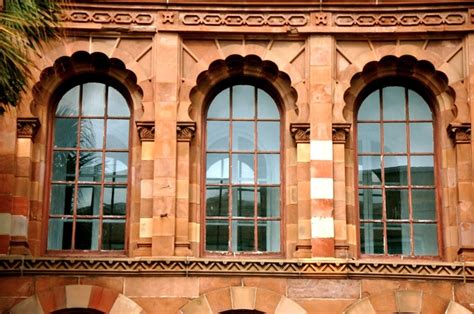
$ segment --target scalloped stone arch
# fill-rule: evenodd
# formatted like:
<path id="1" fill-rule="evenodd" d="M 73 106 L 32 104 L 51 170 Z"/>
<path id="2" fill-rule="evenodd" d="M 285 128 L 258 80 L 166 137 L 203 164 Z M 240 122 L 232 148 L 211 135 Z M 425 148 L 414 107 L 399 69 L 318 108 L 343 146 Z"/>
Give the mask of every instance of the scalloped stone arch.
<path id="1" fill-rule="evenodd" d="M 294 301 L 284 296 L 272 291 L 255 287 L 234 286 L 233 287 L 218 289 L 207 293 L 189 302 L 182 307 L 178 313 L 182 314 L 207 313 L 218 313 L 229 310 L 256 310 L 266 313 L 285 314 L 289 313 L 296 314 L 307 314 L 306 310 Z"/>
<path id="2" fill-rule="evenodd" d="M 412 79 L 424 85 L 436 98 L 438 111 L 446 113 L 448 119 L 447 124 L 453 120 L 460 122 L 468 121 L 470 116 L 468 103 L 467 91 L 462 81 L 463 80 L 449 64 L 444 62 L 439 56 L 416 47 L 407 45 L 398 47 L 382 47 L 375 50 L 373 54 L 365 54 L 353 62 L 341 75 L 335 90 L 335 98 L 333 110 L 334 122 L 352 122 L 352 118 L 358 97 L 364 88 L 374 81 L 388 77 L 403 77 Z"/>
<path id="3" fill-rule="evenodd" d="M 145 311 L 136 303 L 122 294 L 109 289 L 97 286 L 87 285 L 69 285 L 57 287 L 43 291 L 24 300 L 13 307 L 9 312 L 13 314 L 34 313 L 50 313 L 57 310 L 73 308 L 92 309 L 106 313 L 115 314 L 125 313 L 132 314 L 145 314 Z"/>
<path id="4" fill-rule="evenodd" d="M 248 55 L 244 57 L 240 55 L 230 55 L 224 60 L 220 59 L 212 62 L 207 70 L 200 73 L 197 77 L 195 86 L 190 90 L 189 95 L 190 103 L 180 102 L 178 113 L 178 117 L 186 117 L 186 120 L 192 120 L 193 112 L 201 113 L 208 99 L 217 86 L 225 81 L 240 78 L 247 78 L 257 80 L 265 83 L 277 93 L 283 110 L 290 115 L 289 119 L 293 120 L 298 116 L 299 110 L 297 106 L 297 99 L 298 95 L 296 89 L 292 87 L 290 77 L 287 73 L 280 71 L 278 67 L 273 61 L 263 60 L 258 56 L 254 55 Z"/>
<path id="5" fill-rule="evenodd" d="M 344 314 L 361 314 L 390 313 L 423 313 L 427 312 L 432 313 L 461 314 L 473 313 L 455 301 L 445 299 L 435 295 L 426 293 L 420 290 L 391 290 L 361 299 L 350 305 L 345 309 Z"/>

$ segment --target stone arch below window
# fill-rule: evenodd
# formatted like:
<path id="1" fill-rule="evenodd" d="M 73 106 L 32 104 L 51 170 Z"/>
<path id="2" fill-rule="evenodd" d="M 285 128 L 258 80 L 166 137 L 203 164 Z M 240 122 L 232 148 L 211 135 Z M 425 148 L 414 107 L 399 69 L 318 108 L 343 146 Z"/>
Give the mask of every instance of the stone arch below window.
<path id="1" fill-rule="evenodd" d="M 90 310 L 90 313 L 104 313 L 117 314 L 121 313 L 138 314 L 144 314 L 145 312 L 139 305 L 124 295 L 103 287 L 88 285 L 68 285 L 53 288 L 45 291 L 40 292 L 24 300 L 13 307 L 9 312 L 13 314 L 28 313 L 68 313 L 68 309 L 72 313 L 78 313 L 79 309 Z"/>
<path id="2" fill-rule="evenodd" d="M 292 300 L 280 294 L 264 289 L 253 287 L 230 287 L 212 291 L 200 296 L 200 297 L 190 301 L 181 308 L 179 313 L 183 314 L 202 313 L 240 313 L 253 313 L 260 313 L 258 312 L 281 314 L 287 313 L 298 314 L 307 314 L 306 310 Z"/>
<path id="3" fill-rule="evenodd" d="M 461 314 L 472 313 L 470 311 L 455 301 L 442 298 L 432 294 L 428 294 L 420 290 L 397 290 L 395 291 L 387 291 L 361 299 L 348 306 L 343 313 L 346 314 L 361 314 L 390 313 L 423 313 L 428 312 L 432 313 Z"/>

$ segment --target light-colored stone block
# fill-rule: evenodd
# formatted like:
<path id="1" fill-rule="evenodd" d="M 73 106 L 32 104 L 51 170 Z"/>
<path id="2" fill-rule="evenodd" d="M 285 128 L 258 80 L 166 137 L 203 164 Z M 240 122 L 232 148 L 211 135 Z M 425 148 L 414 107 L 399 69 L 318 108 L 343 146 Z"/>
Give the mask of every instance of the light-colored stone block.
<path id="1" fill-rule="evenodd" d="M 333 160 L 333 152 L 332 141 L 328 140 L 312 140 L 311 143 L 311 151 L 310 156 L 311 160 L 325 160 L 329 161 Z"/>
<path id="2" fill-rule="evenodd" d="M 0 235 L 10 235 L 11 233 L 11 225 L 12 227 L 11 218 L 11 214 L 5 213 L 0 213 Z"/>
<path id="3" fill-rule="evenodd" d="M 31 155 L 31 146 L 32 142 L 31 139 L 27 138 L 18 138 L 16 155 L 18 157 L 30 157 Z"/>
<path id="4" fill-rule="evenodd" d="M 312 217 L 311 220 L 311 232 L 312 238 L 334 238 L 334 221 L 332 217 Z"/>
<path id="5" fill-rule="evenodd" d="M 125 314 L 123 313 L 132 314 L 138 314 L 142 313 L 143 309 L 137 304 L 128 298 L 121 294 L 117 297 L 117 298 L 112 307 L 109 313 L 112 314 Z"/>
<path id="6" fill-rule="evenodd" d="M 153 180 L 142 180 L 141 183 L 141 189 L 140 194 L 141 198 L 152 198 L 153 196 Z"/>
<path id="7" fill-rule="evenodd" d="M 448 306 L 445 313 L 448 314 L 472 314 L 472 312 L 464 307 L 458 303 L 451 301 Z"/>
<path id="8" fill-rule="evenodd" d="M 248 309 L 250 310 L 255 309 L 256 295 L 256 288 L 246 287 L 231 287 L 231 295 L 232 309 L 240 309 L 238 310 Z"/>
<path id="9" fill-rule="evenodd" d="M 212 312 L 211 308 L 205 295 L 187 304 L 181 309 L 180 313 L 185 314 L 211 314 Z"/>
<path id="10" fill-rule="evenodd" d="M 297 144 L 297 162 L 309 162 L 310 160 L 310 144 L 304 143 L 299 143 L 301 144 Z"/>
<path id="11" fill-rule="evenodd" d="M 154 154 L 154 142 L 142 142 L 141 159 L 144 160 L 153 160 Z"/>
<path id="12" fill-rule="evenodd" d="M 284 314 L 288 313 L 297 314 L 306 314 L 307 312 L 299 305 L 295 302 L 288 298 L 284 297 L 282 297 L 275 311 L 275 314 Z"/>
<path id="13" fill-rule="evenodd" d="M 36 296 L 37 295 L 34 295 L 24 300 L 13 307 L 9 312 L 9 313 L 16 314 L 22 314 L 26 313 L 33 314 L 43 314 L 44 312 Z"/>
<path id="14" fill-rule="evenodd" d="M 139 234 L 140 238 L 148 238 L 152 237 L 153 223 L 153 218 L 140 218 L 140 225 Z"/>
<path id="15" fill-rule="evenodd" d="M 11 235 L 14 236 L 23 236 L 27 237 L 28 233 L 28 224 L 27 217 L 26 217 L 22 215 L 12 215 L 11 218 Z"/>
<path id="16" fill-rule="evenodd" d="M 311 199 L 333 199 L 334 195 L 333 186 L 333 179 L 331 178 L 311 178 Z"/>
<path id="17" fill-rule="evenodd" d="M 200 240 L 200 224 L 192 222 L 190 223 L 189 224 L 189 228 L 188 232 L 189 240 L 193 242 L 199 242 Z"/>
<path id="18" fill-rule="evenodd" d="M 89 301 L 91 293 L 92 286 L 88 285 L 67 285 L 65 291 L 66 289 L 66 304 L 67 308 L 87 308 L 89 304 Z"/>

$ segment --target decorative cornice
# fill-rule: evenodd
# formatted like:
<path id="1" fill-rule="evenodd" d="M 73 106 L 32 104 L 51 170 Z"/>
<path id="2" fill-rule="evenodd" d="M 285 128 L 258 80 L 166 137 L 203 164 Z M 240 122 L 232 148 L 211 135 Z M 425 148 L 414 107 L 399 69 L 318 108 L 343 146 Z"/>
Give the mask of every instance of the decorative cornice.
<path id="1" fill-rule="evenodd" d="M 376 14 L 370 13 L 348 14 L 339 14 L 334 17 L 334 24 L 337 26 L 347 27 L 354 26 L 362 27 L 379 26 L 385 27 L 398 26 L 408 26 L 406 27 L 421 26 L 462 25 L 466 23 L 466 14 L 462 12 L 450 12 L 446 13 L 440 12 L 404 12 L 402 13 L 390 13 Z"/>
<path id="2" fill-rule="evenodd" d="M 465 281 L 474 281 L 474 263 L 445 263 L 441 262 L 417 263 L 413 261 L 387 262 L 375 261 L 351 261 L 343 259 L 338 259 L 329 261 L 307 260 L 243 260 L 184 258 L 155 259 L 151 258 L 71 258 L 73 257 L 59 258 L 11 256 L 2 256 L 0 260 L 0 276 L 25 275 L 111 275 L 115 274 L 136 276 L 151 275 L 188 275 L 239 276 L 245 275 L 252 276 L 280 276 L 304 278 L 391 278 Z"/>
<path id="3" fill-rule="evenodd" d="M 266 14 L 254 13 L 250 14 L 244 13 L 196 13 L 185 13 L 181 14 L 179 20 L 184 25 L 196 26 L 200 25 L 213 26 L 264 26 L 278 27 L 285 26 L 299 27 L 307 25 L 309 17 L 307 14 L 281 13 L 274 13 Z"/>
<path id="4" fill-rule="evenodd" d="M 292 135 L 296 142 L 297 143 L 309 143 L 310 141 L 310 124 L 308 123 L 291 123 L 290 126 L 290 131 Z"/>
<path id="5" fill-rule="evenodd" d="M 142 142 L 147 141 L 154 141 L 155 131 L 155 122 L 153 121 L 137 121 L 136 124 L 139 137 Z"/>
<path id="6" fill-rule="evenodd" d="M 344 144 L 345 144 L 348 135 L 351 127 L 351 123 L 333 123 L 332 128 L 332 139 L 333 143 Z"/>
<path id="7" fill-rule="evenodd" d="M 177 141 L 180 142 L 190 142 L 194 135 L 196 130 L 196 123 L 191 121 L 192 122 L 183 121 L 185 122 L 177 122 Z"/>
<path id="8" fill-rule="evenodd" d="M 154 16 L 151 14 L 142 12 L 134 13 L 124 11 L 124 12 L 99 11 L 77 10 L 64 10 L 60 18 L 62 22 L 85 23 L 111 24 L 132 25 L 151 25 L 154 21 Z"/>
<path id="9" fill-rule="evenodd" d="M 471 124 L 469 123 L 451 123 L 447 128 L 449 136 L 453 139 L 456 144 L 469 144 L 471 141 Z"/>
<path id="10" fill-rule="evenodd" d="M 35 117 L 31 117 L 25 118 L 18 117 L 17 120 L 17 137 L 20 138 L 33 138 L 37 131 L 40 125 L 39 119 Z"/>

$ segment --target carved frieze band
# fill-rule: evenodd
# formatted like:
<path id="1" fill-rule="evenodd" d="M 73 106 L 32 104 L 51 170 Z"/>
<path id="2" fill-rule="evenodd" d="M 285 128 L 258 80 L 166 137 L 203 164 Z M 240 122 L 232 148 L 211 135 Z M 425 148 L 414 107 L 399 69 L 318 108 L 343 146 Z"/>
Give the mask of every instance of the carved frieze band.
<path id="1" fill-rule="evenodd" d="M 23 118 L 19 117 L 18 119 L 17 117 L 17 137 L 20 138 L 33 138 L 37 131 L 40 125 L 39 119 L 35 117 Z"/>
<path id="2" fill-rule="evenodd" d="M 474 281 L 474 264 L 432 262 L 428 264 L 418 264 L 410 262 L 375 262 L 349 261 L 345 260 L 337 261 L 249 260 L 207 259 L 182 259 L 178 258 L 168 259 L 156 259 L 110 258 L 106 259 L 70 258 L 65 259 L 57 258 L 41 258 L 15 257 L 0 257 L 0 276 L 25 275 L 75 275 L 79 274 L 90 275 L 107 275 L 120 273 L 120 275 L 217 275 L 225 276 L 234 275 L 238 276 L 247 275 L 275 275 L 291 277 L 319 277 L 352 278 L 356 277 L 371 278 L 381 278 L 430 279 L 436 280 L 441 279 Z"/>
<path id="3" fill-rule="evenodd" d="M 350 130 L 351 124 L 347 123 L 333 123 L 332 128 L 332 137 L 333 143 L 345 144 L 348 135 Z"/>
<path id="4" fill-rule="evenodd" d="M 308 14 L 249 14 L 233 13 L 229 14 L 211 13 L 185 13 L 181 15 L 180 20 L 184 25 L 196 25 L 218 26 L 222 25 L 227 26 L 293 26 L 295 27 L 308 25 Z"/>
<path id="5" fill-rule="evenodd" d="M 137 121 L 136 124 L 139 137 L 142 142 L 145 141 L 154 141 L 155 131 L 155 125 L 154 121 Z"/>
<path id="6" fill-rule="evenodd" d="M 383 14 L 373 14 L 369 13 L 365 14 L 339 14 L 335 16 L 334 21 L 335 25 L 347 27 L 348 26 L 417 26 L 424 25 L 428 26 L 447 25 L 463 25 L 466 21 L 466 15 L 463 13 L 442 13 L 434 12 L 432 13 L 412 13 L 390 14 L 391 13 Z"/>
<path id="7" fill-rule="evenodd" d="M 100 11 L 64 11 L 60 18 L 64 22 L 88 23 L 113 24 L 128 24 L 145 25 L 149 25 L 153 23 L 154 19 L 153 15 L 146 13 L 140 13 Z"/>
<path id="8" fill-rule="evenodd" d="M 177 125 L 177 141 L 180 142 L 190 142 L 195 133 L 196 129 L 196 123 L 194 122 L 178 122 Z"/>
<path id="9" fill-rule="evenodd" d="M 453 123 L 448 126 L 448 133 L 453 140 L 457 144 L 469 144 L 471 141 L 471 124 L 469 123 Z"/>
<path id="10" fill-rule="evenodd" d="M 310 141 L 310 124 L 308 123 L 291 123 L 290 127 L 290 131 L 292 135 L 296 142 L 297 143 L 309 143 Z"/>

